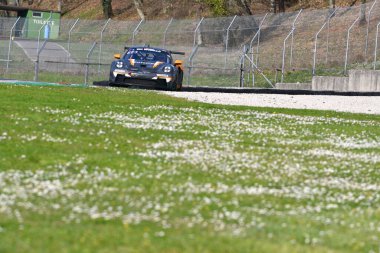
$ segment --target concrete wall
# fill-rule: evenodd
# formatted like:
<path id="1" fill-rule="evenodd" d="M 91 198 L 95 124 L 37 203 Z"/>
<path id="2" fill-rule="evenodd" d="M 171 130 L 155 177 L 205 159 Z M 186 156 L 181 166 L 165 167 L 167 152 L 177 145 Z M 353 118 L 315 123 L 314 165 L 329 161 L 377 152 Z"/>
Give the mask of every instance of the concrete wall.
<path id="1" fill-rule="evenodd" d="M 276 89 L 291 90 L 311 90 L 312 86 L 311 83 L 276 83 L 275 87 Z"/>
<path id="2" fill-rule="evenodd" d="M 343 77 L 321 76 L 314 76 L 312 82 L 312 90 L 327 90 L 345 92 L 345 91 L 362 92 L 375 92 L 380 91 L 380 71 L 370 70 L 349 70 L 349 77 Z"/>
<path id="3" fill-rule="evenodd" d="M 340 92 L 349 91 L 349 78 L 347 77 L 342 77 L 322 76 L 314 76 L 312 80 L 312 90 L 317 90 L 317 91 L 321 90 L 340 91 Z"/>
<path id="4" fill-rule="evenodd" d="M 349 90 L 352 91 L 380 91 L 380 71 L 372 70 L 350 70 L 349 73 Z"/>

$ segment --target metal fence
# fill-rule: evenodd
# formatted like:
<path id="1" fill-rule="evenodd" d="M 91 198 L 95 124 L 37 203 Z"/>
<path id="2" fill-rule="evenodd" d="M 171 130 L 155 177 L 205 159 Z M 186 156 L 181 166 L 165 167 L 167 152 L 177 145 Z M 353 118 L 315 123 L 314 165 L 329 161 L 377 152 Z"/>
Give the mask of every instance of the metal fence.
<path id="1" fill-rule="evenodd" d="M 124 46 L 137 45 L 148 45 L 166 48 L 177 51 L 184 51 L 187 55 L 176 58 L 184 61 L 186 69 L 184 84 L 194 86 L 219 86 L 271 87 L 275 82 L 310 82 L 313 75 L 346 75 L 348 70 L 353 68 L 374 69 L 378 67 L 377 54 L 380 20 L 380 4 L 377 0 L 362 6 L 344 8 L 301 11 L 276 14 L 268 13 L 264 15 L 193 19 L 194 20 L 162 20 L 132 21 L 64 19 L 59 21 L 47 20 L 34 34 L 40 34 L 35 38 L 28 38 L 27 21 L 20 18 L 0 18 L 0 77 L 27 80 L 36 80 L 69 83 L 89 83 L 99 80 L 107 80 L 109 75 L 109 67 L 115 53 L 123 52 Z M 53 22 L 60 23 L 59 38 L 49 40 L 45 28 Z M 359 19 L 365 10 L 365 20 Z"/>

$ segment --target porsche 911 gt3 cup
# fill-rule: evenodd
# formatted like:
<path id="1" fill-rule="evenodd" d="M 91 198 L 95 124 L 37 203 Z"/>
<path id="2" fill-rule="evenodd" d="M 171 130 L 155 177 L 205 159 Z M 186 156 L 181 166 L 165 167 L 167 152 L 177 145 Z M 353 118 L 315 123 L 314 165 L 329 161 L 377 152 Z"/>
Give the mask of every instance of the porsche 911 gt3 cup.
<path id="1" fill-rule="evenodd" d="M 135 85 L 165 88 L 171 90 L 179 90 L 182 88 L 183 72 L 183 62 L 178 60 L 174 61 L 171 54 L 179 54 L 183 55 L 185 53 L 169 51 L 164 49 L 140 46 L 142 47 L 134 47 L 126 48 L 125 52 L 122 56 L 118 54 L 113 55 L 117 60 L 113 61 L 111 65 L 109 82 L 111 86 L 114 85 Z"/>

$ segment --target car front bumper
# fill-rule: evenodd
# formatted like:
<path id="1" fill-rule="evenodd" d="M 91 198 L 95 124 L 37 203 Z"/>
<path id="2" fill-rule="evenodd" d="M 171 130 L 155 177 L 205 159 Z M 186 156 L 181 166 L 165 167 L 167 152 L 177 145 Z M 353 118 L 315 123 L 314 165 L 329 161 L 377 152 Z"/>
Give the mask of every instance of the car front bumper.
<path id="1" fill-rule="evenodd" d="M 117 83 L 115 84 L 146 85 L 153 85 L 151 86 L 158 84 L 166 85 L 172 82 L 173 82 L 174 78 L 173 74 L 169 73 L 167 74 L 163 74 L 144 72 L 131 72 L 124 70 L 116 69 L 110 73 L 110 82 Z"/>

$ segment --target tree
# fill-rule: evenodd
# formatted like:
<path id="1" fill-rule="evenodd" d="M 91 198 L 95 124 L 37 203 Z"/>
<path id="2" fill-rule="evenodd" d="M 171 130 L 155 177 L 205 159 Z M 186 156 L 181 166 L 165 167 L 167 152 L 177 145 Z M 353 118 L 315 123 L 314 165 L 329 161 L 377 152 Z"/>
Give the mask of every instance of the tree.
<path id="1" fill-rule="evenodd" d="M 245 12 L 245 13 L 249 15 L 253 15 L 253 12 L 251 11 L 250 4 L 249 5 L 248 0 L 242 0 L 238 1 L 239 3 L 239 4 Z"/>
<path id="2" fill-rule="evenodd" d="M 361 7 L 360 14 L 360 24 L 362 24 L 366 23 L 366 0 L 361 0 L 361 5 L 360 9 Z"/>
<path id="3" fill-rule="evenodd" d="M 113 16 L 112 7 L 112 0 L 101 0 L 102 7 L 103 11 L 103 17 L 107 19 L 112 17 Z"/>
<path id="4" fill-rule="evenodd" d="M 270 12 L 275 13 L 276 13 L 276 0 L 270 0 Z"/>
<path id="5" fill-rule="evenodd" d="M 329 5 L 330 9 L 335 9 L 336 3 L 336 1 L 334 0 L 329 0 Z"/>
<path id="6" fill-rule="evenodd" d="M 138 14 L 142 20 L 145 20 L 145 15 L 143 11 L 142 10 L 142 5 L 143 5 L 141 0 L 133 0 L 136 10 Z"/>
<path id="7" fill-rule="evenodd" d="M 9 15 L 10 14 L 6 11 L 0 11 L 0 16 L 4 16 L 8 17 Z M 0 0 L 0 4 L 3 5 L 8 5 L 8 1 L 6 0 Z"/>
<path id="8" fill-rule="evenodd" d="M 279 12 L 285 12 L 285 0 L 279 0 Z"/>

